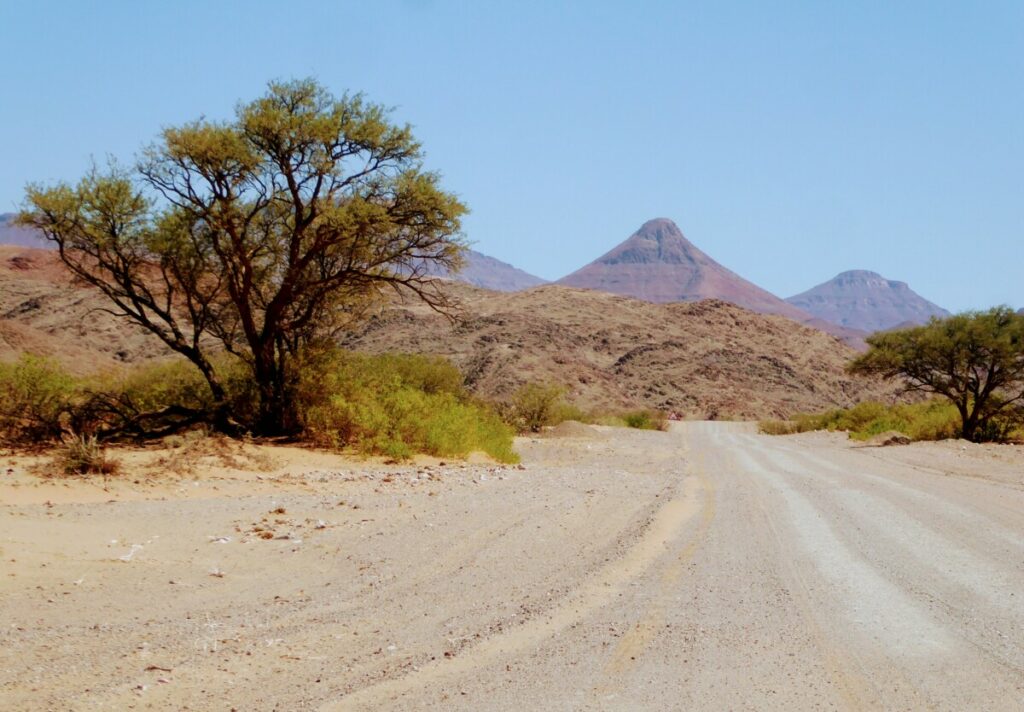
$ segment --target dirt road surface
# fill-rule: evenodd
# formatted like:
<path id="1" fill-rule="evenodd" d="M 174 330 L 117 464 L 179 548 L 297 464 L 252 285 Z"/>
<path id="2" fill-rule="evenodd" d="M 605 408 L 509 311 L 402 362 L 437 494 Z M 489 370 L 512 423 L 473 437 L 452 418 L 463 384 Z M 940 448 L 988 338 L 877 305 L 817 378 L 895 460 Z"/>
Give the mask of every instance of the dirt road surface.
<path id="1" fill-rule="evenodd" d="M 275 450 L 276 463 L 260 473 L 220 466 L 193 477 L 120 479 L 106 483 L 39 482 L 16 459 L 0 484 L 0 708 L 7 710 L 189 709 L 194 710 L 874 710 L 1024 710 L 1024 453 L 1020 447 L 942 443 L 893 448 L 858 447 L 833 434 L 766 438 L 745 424 L 685 423 L 664 434 L 578 426 L 558 437 L 521 440 L 524 468 L 433 463 L 414 466 L 368 464 L 297 450 Z"/>

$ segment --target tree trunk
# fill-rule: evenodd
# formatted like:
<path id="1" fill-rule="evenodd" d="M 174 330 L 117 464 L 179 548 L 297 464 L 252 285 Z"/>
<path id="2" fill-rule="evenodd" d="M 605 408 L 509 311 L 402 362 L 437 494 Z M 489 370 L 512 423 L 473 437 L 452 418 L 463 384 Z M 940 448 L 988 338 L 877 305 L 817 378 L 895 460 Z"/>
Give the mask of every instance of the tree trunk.
<path id="1" fill-rule="evenodd" d="M 256 429 L 257 434 L 265 436 L 291 435 L 294 431 L 294 421 L 289 390 L 286 383 L 286 355 L 271 342 L 269 346 L 262 347 L 255 353 L 254 374 L 257 382 L 259 399 Z"/>
<path id="2" fill-rule="evenodd" d="M 969 414 L 967 403 L 961 401 L 955 403 L 961 419 L 961 438 L 973 441 L 973 436 L 975 427 L 972 422 L 971 414 Z"/>
<path id="3" fill-rule="evenodd" d="M 271 368 L 269 372 L 265 371 L 256 373 L 259 401 L 256 429 L 257 434 L 265 436 L 275 436 L 284 434 L 285 427 L 284 414 L 285 405 L 282 385 L 275 372 L 276 369 Z"/>
<path id="4" fill-rule="evenodd" d="M 979 413 L 976 407 L 963 419 L 962 435 L 963 439 L 973 442 L 976 441 L 977 432 L 979 424 Z"/>

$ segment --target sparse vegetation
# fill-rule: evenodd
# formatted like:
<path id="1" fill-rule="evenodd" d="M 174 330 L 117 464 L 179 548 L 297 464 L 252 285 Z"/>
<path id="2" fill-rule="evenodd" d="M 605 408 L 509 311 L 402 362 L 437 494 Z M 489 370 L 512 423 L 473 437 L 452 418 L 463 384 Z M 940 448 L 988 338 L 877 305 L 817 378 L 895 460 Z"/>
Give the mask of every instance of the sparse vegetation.
<path id="1" fill-rule="evenodd" d="M 974 441 L 1004 440 L 1024 419 L 1024 317 L 1005 306 L 982 312 L 968 312 L 944 319 L 933 319 L 925 326 L 873 334 L 867 340 L 870 350 L 850 363 L 849 370 L 854 373 L 901 380 L 905 391 L 933 394 L 947 399 L 959 416 L 959 436 Z"/>
<path id="2" fill-rule="evenodd" d="M 539 432 L 543 427 L 552 425 L 571 419 L 583 419 L 583 413 L 564 402 L 565 388 L 557 384 L 545 383 L 527 383 L 517 389 L 510 400 L 502 405 L 503 418 L 520 432 Z"/>
<path id="3" fill-rule="evenodd" d="M 0 363 L 0 441 L 9 445 L 30 446 L 57 440 L 62 432 L 61 417 L 82 400 L 82 390 L 79 382 L 54 360 L 24 353 L 17 362 L 11 363 Z"/>
<path id="4" fill-rule="evenodd" d="M 315 443 L 332 448 L 351 447 L 361 452 L 403 459 L 419 452 L 442 457 L 464 456 L 474 451 L 482 451 L 502 462 L 517 462 L 518 458 L 512 449 L 513 432 L 490 407 L 472 399 L 464 389 L 462 376 L 456 368 L 444 359 L 411 355 L 391 355 L 373 356 L 329 349 L 306 358 L 299 371 L 296 400 L 304 431 Z"/>
<path id="5" fill-rule="evenodd" d="M 762 433 L 773 435 L 781 435 L 820 430 L 847 432 L 853 440 L 867 440 L 877 435 L 891 431 L 903 433 L 913 440 L 939 440 L 959 437 L 960 430 L 959 414 L 955 406 L 942 399 L 932 399 L 922 403 L 887 405 L 876 402 L 863 402 L 851 408 L 831 410 L 820 414 L 800 414 L 789 420 L 767 420 L 759 422 L 759 428 Z"/>
<path id="6" fill-rule="evenodd" d="M 106 475 L 115 474 L 118 470 L 118 463 L 107 455 L 105 449 L 95 435 L 85 435 L 71 434 L 65 438 L 63 445 L 56 451 L 56 458 L 62 472 L 67 475 L 101 474 Z"/>
<path id="7" fill-rule="evenodd" d="M 289 384 L 300 427 L 298 436 L 324 446 L 404 459 L 418 453 L 457 458 L 479 450 L 505 463 L 518 461 L 512 449 L 513 431 L 491 406 L 473 399 L 464 387 L 462 374 L 449 361 L 434 357 L 394 354 L 374 356 L 348 353 L 329 346 L 309 350 L 298 358 L 293 380 Z M 193 444 L 204 436 L 209 410 L 217 407 L 200 374 L 185 361 L 155 362 L 121 373 L 109 373 L 89 378 L 73 378 L 52 361 L 26 355 L 18 363 L 0 365 L 0 439 L 13 446 L 52 444 L 65 440 L 59 456 L 66 472 L 104 472 L 101 443 L 106 440 L 162 438 L 164 445 L 179 452 L 177 459 L 185 463 L 199 452 Z M 225 386 L 225 394 L 242 428 L 257 419 L 253 382 L 235 358 L 226 356 L 215 360 Z M 68 432 L 84 433 L 70 438 Z"/>
<path id="8" fill-rule="evenodd" d="M 548 426 L 553 426 L 566 421 L 577 421 L 583 423 L 651 430 L 667 430 L 668 417 L 660 411 L 643 409 L 619 413 L 597 412 L 587 412 L 564 399 L 567 389 L 557 384 L 545 383 L 527 383 L 516 390 L 511 399 L 498 405 L 503 419 L 520 433 L 537 432 Z"/>
<path id="9" fill-rule="evenodd" d="M 668 420 L 665 414 L 658 411 L 650 410 L 639 410 L 624 414 L 623 419 L 627 427 L 638 429 L 665 431 L 668 426 Z"/>

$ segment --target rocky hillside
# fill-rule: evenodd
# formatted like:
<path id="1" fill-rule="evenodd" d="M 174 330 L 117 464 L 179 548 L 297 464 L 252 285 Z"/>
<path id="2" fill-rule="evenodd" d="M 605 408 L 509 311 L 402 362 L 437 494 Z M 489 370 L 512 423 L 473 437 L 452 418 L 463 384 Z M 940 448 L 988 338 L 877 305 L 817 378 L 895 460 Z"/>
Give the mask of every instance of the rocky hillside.
<path id="1" fill-rule="evenodd" d="M 416 304 L 394 305 L 345 340 L 346 347 L 373 352 L 398 350 L 444 355 L 461 366 L 473 391 L 488 398 L 506 398 L 524 381 L 551 381 L 569 386 L 572 400 L 584 408 L 617 409 L 641 406 L 677 411 L 685 416 L 707 418 L 778 416 L 851 404 L 866 397 L 889 398 L 892 391 L 876 382 L 847 376 L 843 366 L 857 353 L 834 337 L 779 316 L 758 314 L 721 301 L 657 304 L 596 291 L 574 289 L 551 285 L 513 294 L 502 294 L 452 285 L 464 305 L 460 320 L 454 324 Z"/>
<path id="2" fill-rule="evenodd" d="M 889 280 L 874 272 L 863 270 L 855 270 L 841 273 L 832 279 L 800 294 L 787 298 L 787 302 L 819 318 L 842 326 L 869 332 L 890 329 L 894 327 L 927 323 L 928 318 L 949 316 L 949 312 L 917 294 L 904 282 Z"/>
<path id="3" fill-rule="evenodd" d="M 571 399 L 584 408 L 618 409 L 644 406 L 676 411 L 691 417 L 763 417 L 849 404 L 863 397 L 887 397 L 891 392 L 878 383 L 845 375 L 843 366 L 856 353 L 833 337 L 778 316 L 761 315 L 720 301 L 656 304 L 610 294 L 550 285 L 511 294 L 484 290 L 451 281 L 447 286 L 463 305 L 454 323 L 415 303 L 390 305 L 345 339 L 346 347 L 373 352 L 398 351 L 437 354 L 451 358 L 465 373 L 470 387 L 483 398 L 505 398 L 527 381 L 550 381 L 568 386 Z M 81 373 L 166 355 L 166 350 L 150 336 L 98 308 L 107 305 L 94 291 L 70 282 L 52 251 L 0 247 L 0 359 L 10 360 L 25 351 L 52 355 Z"/>
<path id="4" fill-rule="evenodd" d="M 76 373 L 84 374 L 169 353 L 161 343 L 144 331 L 102 310 L 107 305 L 98 293 L 73 283 L 53 251 L 8 246 L 0 246 L 0 360 L 12 360 L 23 351 L 55 357 Z"/>
<path id="5" fill-rule="evenodd" d="M 646 222 L 633 235 L 601 257 L 557 282 L 562 285 L 597 290 L 657 303 L 719 299 L 762 314 L 776 314 L 829 332 L 851 343 L 859 342 L 863 334 L 850 332 L 828 322 L 824 322 L 777 297 L 724 267 L 692 244 L 672 220 L 660 218 Z"/>

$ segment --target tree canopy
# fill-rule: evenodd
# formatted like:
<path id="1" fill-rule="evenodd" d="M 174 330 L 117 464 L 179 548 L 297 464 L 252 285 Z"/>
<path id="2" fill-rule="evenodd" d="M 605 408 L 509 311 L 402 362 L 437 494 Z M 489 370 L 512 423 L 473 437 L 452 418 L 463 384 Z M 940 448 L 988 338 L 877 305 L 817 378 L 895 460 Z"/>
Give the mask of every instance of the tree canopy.
<path id="1" fill-rule="evenodd" d="M 423 169 L 421 147 L 408 127 L 390 123 L 386 109 L 355 94 L 336 97 L 312 79 L 269 83 L 266 94 L 238 107 L 233 121 L 217 122 L 201 119 L 164 130 L 158 141 L 144 150 L 134 168 L 94 168 L 75 185 L 29 186 L 20 222 L 41 230 L 57 246 L 61 260 L 79 278 L 107 296 L 112 311 L 146 328 L 200 369 L 218 405 L 220 423 L 227 420 L 224 386 L 214 364 L 215 352 L 223 350 L 240 357 L 249 366 L 259 390 L 259 416 L 252 429 L 263 434 L 286 433 L 295 427 L 289 392 L 293 361 L 304 347 L 333 335 L 389 288 L 411 294 L 442 312 L 452 306 L 430 275 L 432 269 L 456 270 L 461 264 L 460 218 L 467 210 L 457 197 L 441 189 L 438 175 Z"/>
<path id="2" fill-rule="evenodd" d="M 866 339 L 870 350 L 850 363 L 850 370 L 855 373 L 879 375 L 891 379 L 902 379 L 906 390 L 946 396 L 957 407 L 962 423 L 961 436 L 969 440 L 998 439 L 1005 435 L 1007 425 L 1019 417 L 1024 404 L 1024 317 L 1004 306 L 985 311 L 965 313 L 944 319 L 933 319 L 925 326 L 873 334 Z"/>

